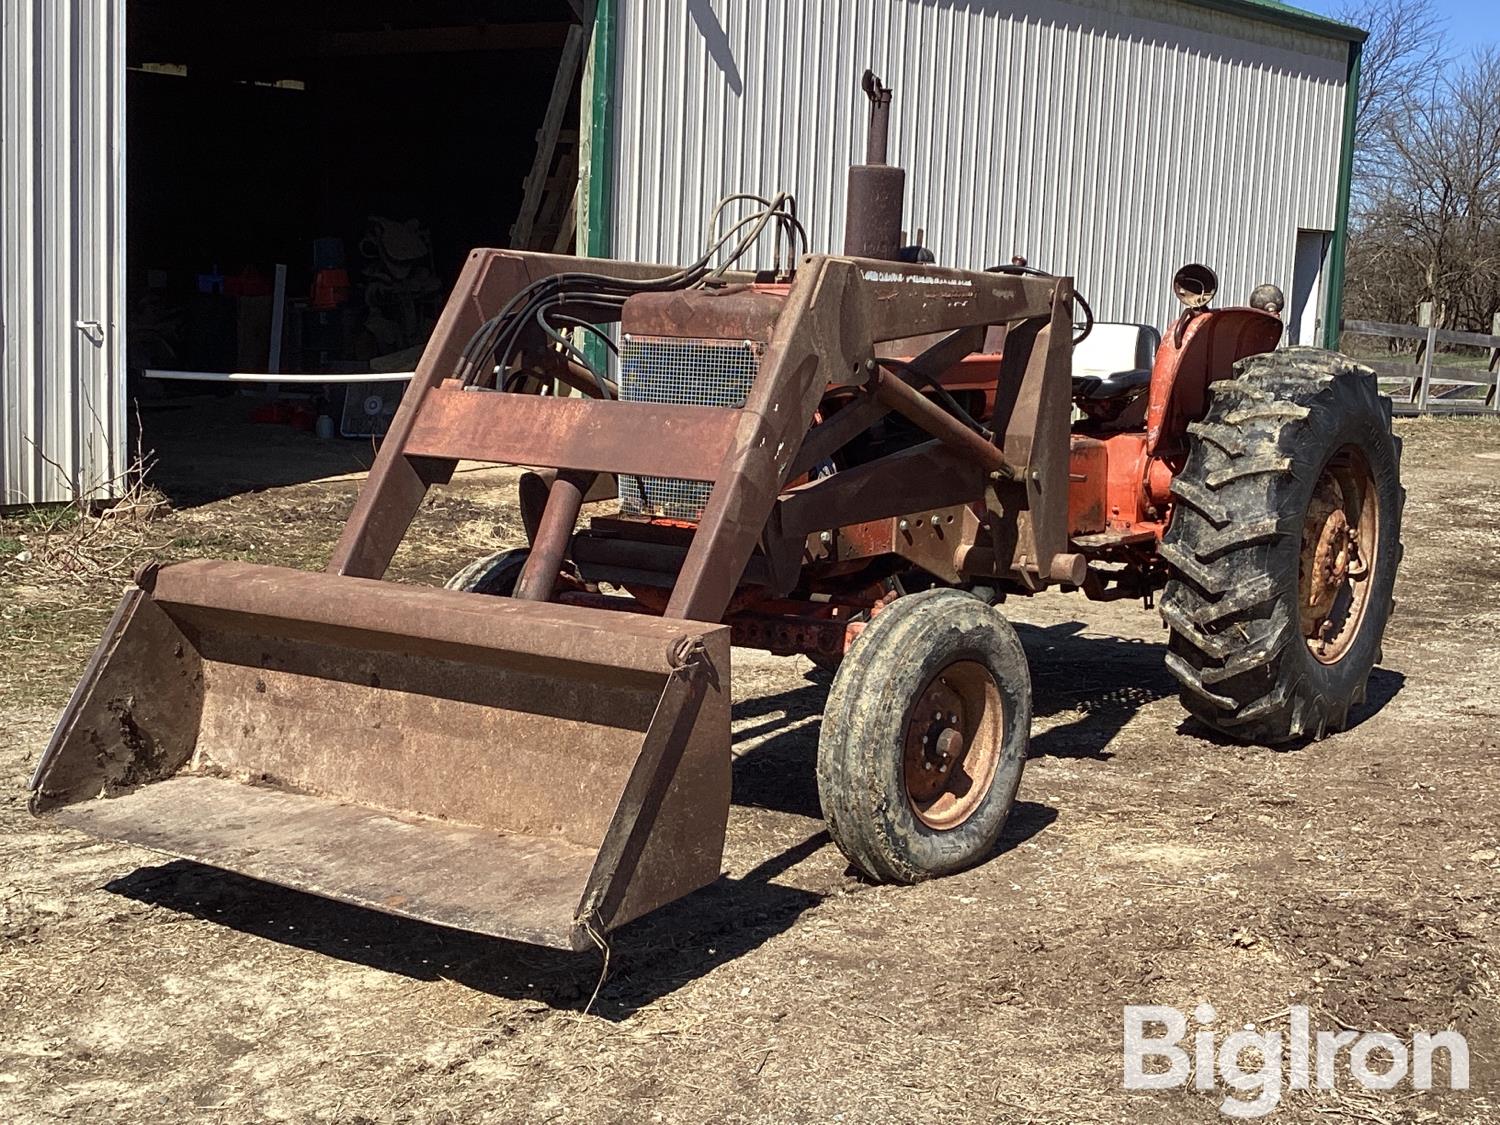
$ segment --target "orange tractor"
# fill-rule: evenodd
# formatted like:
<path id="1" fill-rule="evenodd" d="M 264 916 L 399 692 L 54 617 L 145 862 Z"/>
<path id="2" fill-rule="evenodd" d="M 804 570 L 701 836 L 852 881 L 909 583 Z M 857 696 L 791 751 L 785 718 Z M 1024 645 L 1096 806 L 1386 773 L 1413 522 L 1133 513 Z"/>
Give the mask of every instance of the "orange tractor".
<path id="1" fill-rule="evenodd" d="M 871 159 L 851 170 L 845 253 L 810 255 L 790 198 L 727 200 L 747 210 L 700 260 L 682 268 L 485 249 L 471 255 L 325 573 L 202 560 L 143 569 L 124 598 L 33 779 L 32 810 L 60 823 L 374 908 L 569 949 L 718 878 L 730 797 L 730 645 L 804 654 L 835 671 L 820 732 L 817 784 L 833 841 L 870 878 L 904 883 L 954 871 L 990 856 L 1011 807 L 1027 754 L 1032 698 L 1025 654 L 998 604 L 1056 586 L 1096 599 L 1159 597 L 1185 706 L 1209 726 L 1241 739 L 1275 744 L 1343 728 L 1378 657 L 1400 551 L 1398 448 L 1371 372 L 1330 351 L 1281 349 L 1280 293 L 1262 286 L 1248 307 L 1212 308 L 1213 274 L 1190 266 L 1175 279 L 1185 310 L 1159 343 L 1135 326 L 1097 325 L 1068 278 L 1010 265 L 983 271 L 939 267 L 900 243 L 903 172 L 883 162 L 889 93 L 872 80 Z M 428 488 L 447 482 L 460 458 L 533 467 L 520 489 L 529 546 L 476 561 L 441 590 L 380 581 Z M 765 236 L 776 244 L 773 269 L 735 268 Z M 588 495 L 615 495 L 619 510 L 578 525 Z"/>

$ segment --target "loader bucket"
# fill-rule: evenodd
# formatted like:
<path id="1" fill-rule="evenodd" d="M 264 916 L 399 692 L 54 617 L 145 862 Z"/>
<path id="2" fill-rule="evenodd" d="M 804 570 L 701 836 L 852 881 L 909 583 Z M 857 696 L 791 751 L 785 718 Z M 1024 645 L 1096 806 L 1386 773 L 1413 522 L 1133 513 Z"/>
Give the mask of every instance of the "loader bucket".
<path id="1" fill-rule="evenodd" d="M 370 908 L 488 934 L 562 948 L 585 949 L 602 933 L 718 878 L 729 800 L 729 629 L 721 626 L 229 562 L 198 561 L 146 570 L 127 591 L 35 774 L 30 800 L 33 813 L 84 831 Z"/>

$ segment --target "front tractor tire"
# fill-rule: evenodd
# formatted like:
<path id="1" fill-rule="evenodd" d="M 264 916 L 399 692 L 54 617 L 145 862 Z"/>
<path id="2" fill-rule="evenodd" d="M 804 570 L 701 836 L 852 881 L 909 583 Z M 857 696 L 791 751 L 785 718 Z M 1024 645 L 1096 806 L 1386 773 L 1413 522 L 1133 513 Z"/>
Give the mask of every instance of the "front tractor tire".
<path id="1" fill-rule="evenodd" d="M 1159 552 L 1172 571 L 1160 605 L 1170 636 L 1167 664 L 1180 683 L 1184 707 L 1205 724 L 1237 740 L 1272 745 L 1343 730 L 1353 705 L 1362 702 L 1392 608 L 1404 494 L 1399 477 L 1399 446 L 1373 374 L 1343 355 L 1310 348 L 1292 348 L 1245 358 L 1236 366 L 1237 378 L 1212 383 L 1205 420 L 1191 424 L 1188 461 L 1173 483 L 1174 515 Z"/>
<path id="2" fill-rule="evenodd" d="M 1032 706 L 1027 660 L 1012 626 L 986 602 L 959 590 L 943 588 L 900 597 L 879 613 L 858 638 L 838 668 L 826 705 L 818 749 L 818 793 L 830 834 L 850 863 L 874 881 L 907 884 L 971 867 L 993 855 L 1016 795 L 1028 748 Z"/>
<path id="3" fill-rule="evenodd" d="M 475 560 L 449 578 L 445 584 L 445 589 L 503 597 L 511 597 L 530 554 L 529 546 L 499 551 Z M 564 560 L 559 583 L 568 588 L 582 589 L 584 585 L 575 565 L 570 561 Z"/>
<path id="4" fill-rule="evenodd" d="M 446 589 L 506 597 L 513 597 L 514 589 L 530 553 L 530 549 L 525 547 L 508 549 L 485 556 L 472 562 L 456 573 L 445 584 Z"/>

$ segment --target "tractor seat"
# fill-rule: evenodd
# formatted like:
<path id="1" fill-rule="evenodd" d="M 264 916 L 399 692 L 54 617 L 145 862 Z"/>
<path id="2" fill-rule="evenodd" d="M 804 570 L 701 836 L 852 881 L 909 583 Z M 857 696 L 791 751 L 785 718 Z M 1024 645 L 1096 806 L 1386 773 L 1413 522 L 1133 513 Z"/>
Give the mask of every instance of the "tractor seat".
<path id="1" fill-rule="evenodd" d="M 1136 393 L 1149 384 L 1155 353 L 1160 343 L 1160 333 L 1153 327 L 1141 324 L 1096 322 L 1088 337 L 1074 346 L 1072 357 L 1072 388 L 1074 397 L 1095 400 L 1107 400 Z"/>

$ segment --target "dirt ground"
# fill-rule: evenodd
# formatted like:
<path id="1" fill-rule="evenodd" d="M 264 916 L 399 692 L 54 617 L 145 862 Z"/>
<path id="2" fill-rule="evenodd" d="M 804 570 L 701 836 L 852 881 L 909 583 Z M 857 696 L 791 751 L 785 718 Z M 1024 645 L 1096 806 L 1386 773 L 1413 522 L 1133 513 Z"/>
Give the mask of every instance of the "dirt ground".
<path id="1" fill-rule="evenodd" d="M 1287 1094 L 1271 1121 L 1500 1121 L 1497 894 L 1500 862 L 1500 424 L 1421 419 L 1397 423 L 1405 443 L 1406 557 L 1382 665 L 1353 730 L 1287 753 L 1225 744 L 1184 720 L 1162 660 L 1164 632 L 1154 610 L 1059 595 L 1007 602 L 1032 662 L 1037 714 L 1029 765 L 1001 854 L 974 871 L 912 888 L 867 886 L 850 875 L 820 822 L 812 767 L 827 680 L 805 661 L 736 650 L 734 802 L 721 882 L 616 934 L 601 990 L 599 955 L 564 955 L 373 914 L 35 822 L 24 809 L 27 778 L 134 561 L 204 555 L 319 567 L 353 498 L 357 482 L 293 483 L 221 497 L 209 431 L 191 471 L 161 474 L 175 510 L 161 518 L 84 529 L 42 514 L 0 522 L 0 1112 L 7 1121 L 420 1122 L 523 1121 L 805 1121 L 1180 1122 L 1218 1120 L 1221 1093 L 1122 1090 L 1120 1043 L 1124 1004 L 1215 1005 L 1220 1036 L 1247 1023 L 1285 1030 L 1289 1005 L 1309 1005 L 1314 1029 L 1461 1030 L 1471 1044 L 1471 1090 L 1367 1093 L 1345 1077 L 1333 1092 Z M 510 474 L 472 473 L 429 501 L 392 577 L 436 582 L 476 555 L 521 538 Z M 358 467 L 358 447 L 340 447 L 324 470 Z"/>

